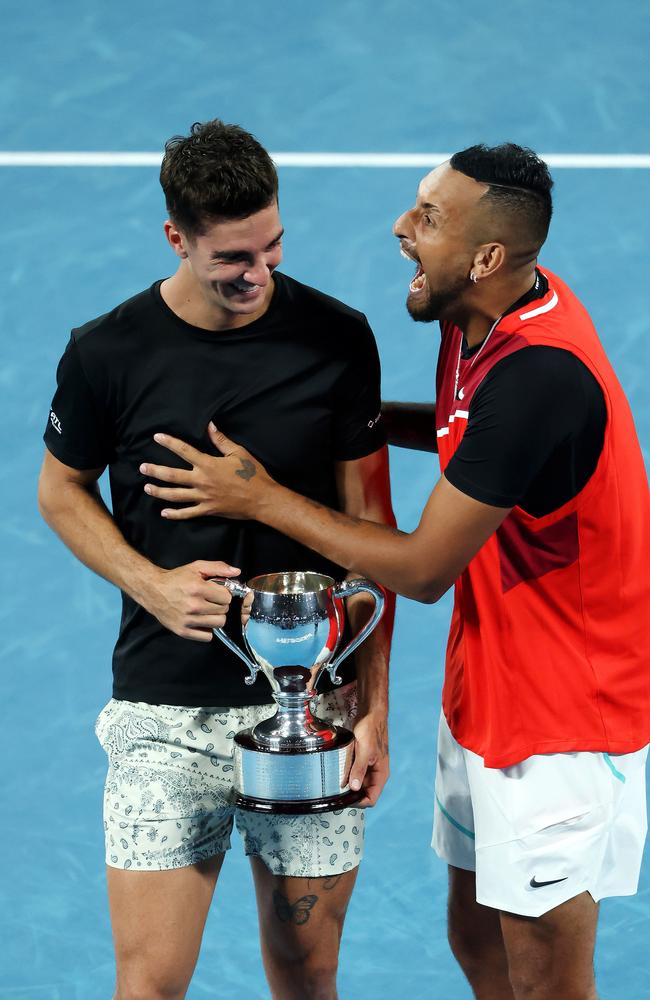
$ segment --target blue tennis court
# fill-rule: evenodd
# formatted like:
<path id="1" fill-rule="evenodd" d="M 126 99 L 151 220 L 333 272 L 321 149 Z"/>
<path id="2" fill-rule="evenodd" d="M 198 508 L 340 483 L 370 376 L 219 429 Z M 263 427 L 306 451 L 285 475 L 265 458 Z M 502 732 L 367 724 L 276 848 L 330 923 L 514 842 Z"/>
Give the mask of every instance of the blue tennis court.
<path id="1" fill-rule="evenodd" d="M 493 4 L 340 0 L 317 6 L 291 0 L 272 6 L 253 0 L 243 6 L 76 0 L 56 5 L 39 0 L 29 6 L 2 4 L 1 151 L 159 152 L 168 137 L 215 115 L 248 128 L 273 152 L 426 153 L 510 139 L 549 154 L 648 154 L 649 7 L 639 0 L 579 5 L 496 0 Z M 56 366 L 71 329 L 170 273 L 176 264 L 163 240 L 164 207 L 155 166 L 23 166 L 7 160 L 0 170 L 3 221 L 2 384 L 2 759 L 0 996 L 20 1000 L 107 1000 L 113 987 L 113 957 L 105 894 L 101 802 L 106 760 L 93 734 L 94 719 L 110 695 L 110 657 L 119 622 L 119 594 L 78 564 L 37 516 L 36 483 Z M 392 778 L 376 809 L 369 813 L 366 854 L 346 922 L 339 981 L 341 998 L 469 1000 L 470 992 L 447 947 L 445 927 L 446 871 L 429 847 L 433 802 L 434 751 L 450 596 L 431 608 L 400 600 L 392 665 Z M 433 399 L 438 327 L 411 323 L 403 306 L 412 269 L 399 257 L 391 223 L 411 202 L 425 167 L 280 167 L 281 211 L 286 229 L 284 271 L 365 311 L 380 345 L 386 399 Z M 646 377 L 650 359 L 646 280 L 650 169 L 587 167 L 555 168 L 555 216 L 542 261 L 570 283 L 589 309 L 630 400 L 644 450 L 650 446 L 650 403 Z M 269 996 L 258 955 L 256 910 L 248 863 L 235 840 L 219 883 L 189 999 L 255 1000 Z M 650 998 L 646 956 L 650 924 L 650 862 L 646 860 L 637 897 L 604 901 L 596 956 L 601 996 L 610 1000 Z M 392 450 L 394 505 L 401 528 L 412 528 L 439 473 L 433 456 Z"/>

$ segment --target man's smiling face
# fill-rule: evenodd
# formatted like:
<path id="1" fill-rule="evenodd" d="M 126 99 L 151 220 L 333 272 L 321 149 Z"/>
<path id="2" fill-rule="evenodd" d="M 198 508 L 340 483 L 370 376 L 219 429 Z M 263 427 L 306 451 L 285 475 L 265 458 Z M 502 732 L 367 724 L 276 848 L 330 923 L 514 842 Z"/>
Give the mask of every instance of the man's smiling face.
<path id="1" fill-rule="evenodd" d="M 278 205 L 275 203 L 243 219 L 226 220 L 208 223 L 201 234 L 192 238 L 182 237 L 183 254 L 207 301 L 212 305 L 229 313 L 244 316 L 253 316 L 260 310 L 265 310 L 272 293 L 272 273 L 281 262 L 283 231 L 279 215 Z"/>
<path id="2" fill-rule="evenodd" d="M 472 219 L 479 201 L 488 187 L 452 169 L 448 163 L 444 163 L 426 176 L 420 183 L 415 206 L 403 214 L 395 223 L 393 231 L 400 241 L 402 254 L 417 263 L 416 273 L 410 283 L 406 306 L 413 319 L 425 322 L 448 317 L 451 309 L 462 304 L 462 296 L 467 289 L 476 242 L 472 237 Z"/>

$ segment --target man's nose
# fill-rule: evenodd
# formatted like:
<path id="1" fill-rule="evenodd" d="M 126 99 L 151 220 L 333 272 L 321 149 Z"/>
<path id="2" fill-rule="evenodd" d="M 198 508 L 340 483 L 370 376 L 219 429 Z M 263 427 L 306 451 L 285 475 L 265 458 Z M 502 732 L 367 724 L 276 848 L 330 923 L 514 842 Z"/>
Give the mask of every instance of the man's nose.
<path id="1" fill-rule="evenodd" d="M 260 285 L 266 285 L 270 276 L 270 271 L 265 260 L 257 260 L 245 271 L 243 276 L 245 280 L 253 284 Z"/>
<path id="2" fill-rule="evenodd" d="M 404 238 L 411 240 L 413 237 L 413 228 L 410 211 L 406 211 L 396 220 L 393 226 L 393 235 L 400 239 Z"/>

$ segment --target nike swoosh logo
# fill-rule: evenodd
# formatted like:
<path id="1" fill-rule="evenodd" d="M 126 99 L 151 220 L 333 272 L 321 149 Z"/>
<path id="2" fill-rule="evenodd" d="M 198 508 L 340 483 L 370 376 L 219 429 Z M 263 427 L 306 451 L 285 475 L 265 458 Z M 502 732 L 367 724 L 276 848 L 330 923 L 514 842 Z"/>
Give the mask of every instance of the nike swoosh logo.
<path id="1" fill-rule="evenodd" d="M 537 888 L 559 883 L 566 880 L 569 877 L 565 877 L 553 880 L 543 881 L 538 881 L 534 876 L 529 883 L 532 888 Z"/>

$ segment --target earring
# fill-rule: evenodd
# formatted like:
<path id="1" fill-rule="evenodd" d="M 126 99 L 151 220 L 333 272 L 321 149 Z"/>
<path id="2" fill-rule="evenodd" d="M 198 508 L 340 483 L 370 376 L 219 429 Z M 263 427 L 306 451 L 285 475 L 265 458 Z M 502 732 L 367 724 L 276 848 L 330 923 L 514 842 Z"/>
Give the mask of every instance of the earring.
<path id="1" fill-rule="evenodd" d="M 473 270 L 470 274 L 470 279 L 475 285 L 478 281 L 478 279 Z"/>

